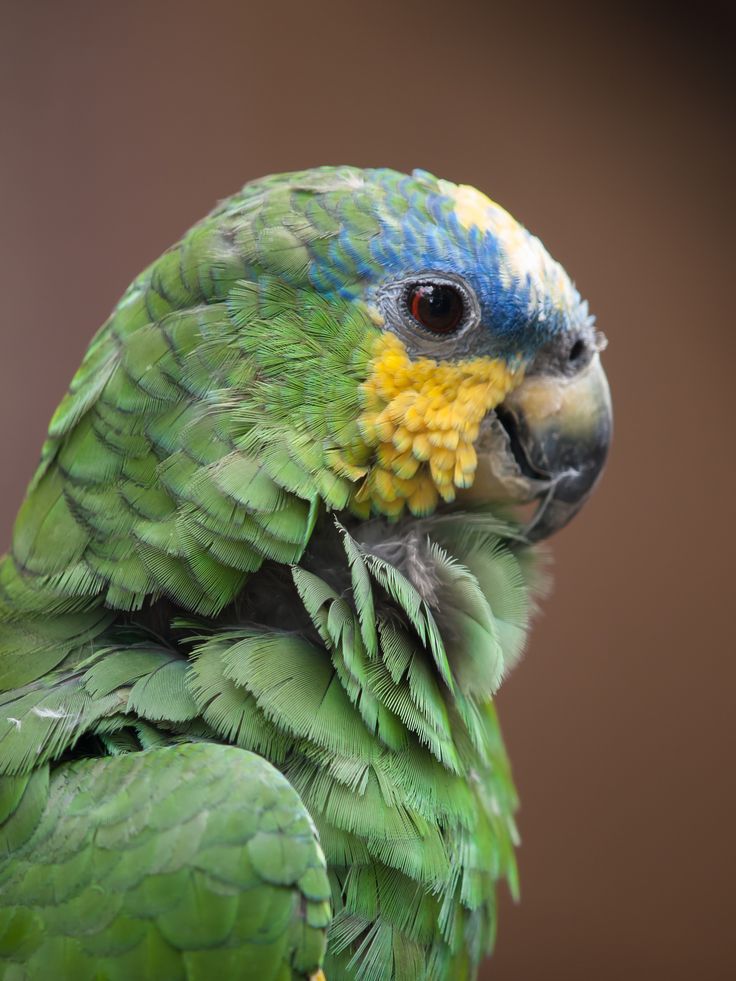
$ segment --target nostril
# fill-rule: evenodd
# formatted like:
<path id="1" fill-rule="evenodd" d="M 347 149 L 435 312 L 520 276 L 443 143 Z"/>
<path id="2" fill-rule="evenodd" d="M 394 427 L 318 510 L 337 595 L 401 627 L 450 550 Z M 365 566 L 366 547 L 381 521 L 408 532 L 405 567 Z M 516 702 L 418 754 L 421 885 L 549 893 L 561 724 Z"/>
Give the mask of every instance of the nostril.
<path id="1" fill-rule="evenodd" d="M 578 338 L 573 344 L 569 351 L 568 358 L 570 364 L 574 365 L 582 361 L 586 354 L 587 348 L 585 343 L 582 339 Z"/>

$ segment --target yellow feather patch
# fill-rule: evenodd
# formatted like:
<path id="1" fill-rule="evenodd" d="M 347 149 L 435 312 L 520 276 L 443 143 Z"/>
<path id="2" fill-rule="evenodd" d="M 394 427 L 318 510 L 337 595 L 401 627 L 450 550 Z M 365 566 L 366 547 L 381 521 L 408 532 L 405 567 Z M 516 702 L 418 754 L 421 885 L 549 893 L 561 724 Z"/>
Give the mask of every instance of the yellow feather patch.
<path id="1" fill-rule="evenodd" d="M 364 451 L 369 448 L 375 452 L 375 462 L 354 496 L 355 509 L 364 514 L 368 502 L 381 514 L 399 516 L 406 506 L 416 515 L 427 514 L 434 510 L 440 497 L 447 502 L 454 500 L 456 489 L 471 486 L 478 461 L 474 447 L 482 418 L 522 381 L 523 368 L 512 369 L 502 360 L 482 357 L 454 362 L 441 362 L 425 357 L 412 360 L 400 339 L 387 331 L 378 338 L 369 376 L 361 388 L 363 411 L 358 421 Z"/>
<path id="2" fill-rule="evenodd" d="M 560 265 L 549 255 L 540 241 L 532 235 L 503 208 L 474 187 L 441 181 L 444 192 L 455 201 L 455 213 L 461 225 L 466 229 L 475 228 L 491 233 L 497 240 L 501 258 L 498 271 L 502 284 L 507 287 L 515 282 L 530 283 L 530 311 L 535 307 L 539 295 L 548 296 L 558 308 L 572 308 L 579 302 L 568 276 Z"/>

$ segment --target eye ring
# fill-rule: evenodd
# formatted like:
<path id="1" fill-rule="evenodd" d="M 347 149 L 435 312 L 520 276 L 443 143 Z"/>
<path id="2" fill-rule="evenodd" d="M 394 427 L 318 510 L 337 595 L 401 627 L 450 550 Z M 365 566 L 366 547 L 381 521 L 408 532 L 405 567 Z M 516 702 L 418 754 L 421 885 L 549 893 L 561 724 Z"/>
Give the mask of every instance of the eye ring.
<path id="1" fill-rule="evenodd" d="M 468 345 L 468 335 L 479 327 L 481 322 L 481 306 L 473 288 L 461 275 L 448 271 L 424 269 L 384 283 L 378 288 L 377 300 L 387 328 L 405 340 L 412 350 L 432 356 L 442 356 L 443 352 L 450 354 L 458 350 L 458 345 Z M 426 314 L 444 314 L 439 320 Z M 422 301 L 432 299 L 428 306 Z"/>

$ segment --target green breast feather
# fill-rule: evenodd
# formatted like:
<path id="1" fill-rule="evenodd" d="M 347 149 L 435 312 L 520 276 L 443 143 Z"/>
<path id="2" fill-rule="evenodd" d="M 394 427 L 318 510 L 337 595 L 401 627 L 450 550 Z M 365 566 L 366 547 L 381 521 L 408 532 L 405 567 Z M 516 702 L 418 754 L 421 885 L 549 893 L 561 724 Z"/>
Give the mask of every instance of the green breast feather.
<path id="1" fill-rule="evenodd" d="M 501 378 L 512 400 L 535 378 L 536 353 L 584 335 L 574 296 L 555 337 L 495 336 L 479 277 L 500 275 L 488 256 L 509 255 L 523 229 L 468 209 L 467 190 L 421 175 L 326 168 L 254 182 L 218 208 L 137 278 L 97 335 L 54 418 L 0 575 L 0 979 L 224 979 L 362 981 L 472 979 L 495 939 L 497 881 L 505 879 L 515 895 L 515 795 L 491 697 L 521 653 L 540 578 L 526 537 L 510 519 L 507 503 L 537 495 L 494 411 Z M 466 279 L 477 298 L 477 325 L 459 324 L 457 346 L 394 322 L 407 277 L 427 272 Z M 477 442 L 479 461 L 498 457 L 502 494 L 463 497 L 447 490 L 453 448 Z M 539 283 L 523 302 L 544 304 L 552 261 L 544 252 Z M 493 423 L 474 437 L 473 413 Z"/>

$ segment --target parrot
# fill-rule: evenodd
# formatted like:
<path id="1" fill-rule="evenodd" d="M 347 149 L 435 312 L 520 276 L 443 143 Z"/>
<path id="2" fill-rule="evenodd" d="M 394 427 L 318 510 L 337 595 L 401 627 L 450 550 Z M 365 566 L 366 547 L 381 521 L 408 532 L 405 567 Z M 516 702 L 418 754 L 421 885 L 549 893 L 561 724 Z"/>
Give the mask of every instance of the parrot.
<path id="1" fill-rule="evenodd" d="M 472 981 L 495 942 L 499 883 L 518 895 L 516 794 L 495 708 L 495 694 L 525 647 L 530 620 L 547 591 L 543 541 L 569 521 L 590 495 L 604 467 L 612 431 L 611 399 L 600 356 L 606 341 L 573 282 L 536 237 L 481 191 L 418 171 L 327 166 L 256 179 L 225 200 L 134 280 L 92 341 L 52 420 L 0 569 L 0 974 L 1 979 L 344 981 Z"/>

